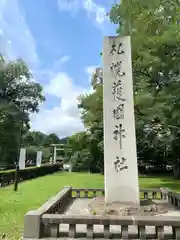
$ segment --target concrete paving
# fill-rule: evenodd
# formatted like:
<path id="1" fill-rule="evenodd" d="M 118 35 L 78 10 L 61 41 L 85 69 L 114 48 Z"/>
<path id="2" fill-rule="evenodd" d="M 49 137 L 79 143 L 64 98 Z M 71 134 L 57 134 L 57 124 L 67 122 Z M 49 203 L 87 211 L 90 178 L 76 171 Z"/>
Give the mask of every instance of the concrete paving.
<path id="1" fill-rule="evenodd" d="M 78 199 L 79 198 L 75 199 L 66 211 L 65 214 L 68 215 L 86 215 L 91 215 L 91 213 L 89 213 L 88 208 L 89 205 L 92 201 L 92 199 L 86 199 L 80 198 Z M 167 209 L 167 212 L 162 214 L 158 214 L 153 217 L 160 216 L 165 216 L 180 217 L 180 211 L 176 209 L 173 205 L 171 205 L 165 200 L 154 200 L 153 202 L 157 204 L 161 204 L 166 211 Z"/>
<path id="2" fill-rule="evenodd" d="M 78 198 L 73 201 L 73 202 L 66 211 L 65 214 L 68 215 L 90 215 L 89 211 L 88 210 L 88 206 L 92 201 L 92 199 L 88 199 Z"/>

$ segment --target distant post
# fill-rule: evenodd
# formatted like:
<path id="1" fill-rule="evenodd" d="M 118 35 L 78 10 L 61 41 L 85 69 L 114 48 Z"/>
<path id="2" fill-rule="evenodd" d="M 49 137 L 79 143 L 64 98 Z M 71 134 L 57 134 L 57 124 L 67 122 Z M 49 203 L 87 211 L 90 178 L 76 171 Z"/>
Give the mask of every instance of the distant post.
<path id="1" fill-rule="evenodd" d="M 53 160 L 54 165 L 56 163 L 57 153 L 56 145 L 54 145 L 54 149 Z"/>
<path id="2" fill-rule="evenodd" d="M 19 163 L 19 168 L 20 170 L 24 170 L 25 168 L 26 153 L 26 149 L 25 148 L 21 148 L 20 150 Z"/>
<path id="3" fill-rule="evenodd" d="M 37 153 L 36 162 L 36 166 L 40 167 L 41 166 L 42 158 L 42 151 L 38 151 Z"/>
<path id="4" fill-rule="evenodd" d="M 103 49 L 103 60 L 104 64 L 103 71 L 104 80 L 103 87 L 104 123 L 104 153 L 105 187 L 105 199 L 106 203 L 116 202 L 120 202 L 138 206 L 140 201 L 139 196 L 138 171 L 137 166 L 136 141 L 135 132 L 134 107 L 133 96 L 132 68 L 131 57 L 131 41 L 130 37 L 105 37 Z"/>

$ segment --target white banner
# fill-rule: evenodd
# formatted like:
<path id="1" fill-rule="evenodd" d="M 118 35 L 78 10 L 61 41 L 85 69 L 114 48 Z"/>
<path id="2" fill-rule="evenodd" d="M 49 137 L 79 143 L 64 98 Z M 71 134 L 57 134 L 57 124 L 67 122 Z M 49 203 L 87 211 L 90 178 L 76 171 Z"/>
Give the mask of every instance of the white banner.
<path id="1" fill-rule="evenodd" d="M 21 148 L 20 150 L 19 163 L 19 167 L 21 170 L 25 169 L 25 165 L 26 153 L 26 149 L 25 148 Z"/>
<path id="2" fill-rule="evenodd" d="M 36 164 L 39 168 L 41 166 L 42 158 L 42 151 L 38 151 L 37 153 Z"/>

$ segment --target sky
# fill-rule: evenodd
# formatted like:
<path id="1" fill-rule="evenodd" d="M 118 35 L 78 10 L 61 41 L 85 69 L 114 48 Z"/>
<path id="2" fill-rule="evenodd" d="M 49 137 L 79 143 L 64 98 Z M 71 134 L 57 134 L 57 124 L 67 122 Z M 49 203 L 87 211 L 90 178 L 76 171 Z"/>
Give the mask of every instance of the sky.
<path id="1" fill-rule="evenodd" d="M 31 114 L 31 130 L 40 131 L 47 134 L 52 133 L 56 133 L 60 138 L 69 136 L 85 128 L 80 118 L 80 113 L 77 107 L 77 97 L 83 93 L 90 93 L 92 90 L 90 83 L 91 75 L 95 68 L 102 65 L 100 54 L 104 36 L 115 35 L 116 30 L 116 26 L 110 23 L 106 13 L 108 12 L 115 0 L 18 0 L 0 0 L 0 52 L 4 54 L 8 59 L 15 59 L 20 57 L 27 63 L 30 70 L 33 74 L 35 80 L 43 86 L 43 90 L 46 100 L 40 107 L 39 114 Z"/>

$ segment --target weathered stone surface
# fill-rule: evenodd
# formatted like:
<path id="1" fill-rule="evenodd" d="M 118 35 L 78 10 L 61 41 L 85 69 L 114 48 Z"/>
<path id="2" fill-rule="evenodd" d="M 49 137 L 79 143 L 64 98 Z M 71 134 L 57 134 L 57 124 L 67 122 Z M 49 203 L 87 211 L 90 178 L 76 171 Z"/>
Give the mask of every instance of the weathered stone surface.
<path id="1" fill-rule="evenodd" d="M 151 216 L 168 214 L 173 213 L 174 210 L 175 212 L 175 208 L 167 203 L 166 201 L 160 200 L 145 200 L 141 201 L 141 205 L 140 208 L 136 208 L 129 205 L 116 202 L 114 203 L 109 204 L 105 204 L 104 197 L 97 197 L 93 199 L 92 199 L 88 206 L 89 212 L 91 215 L 95 215 L 124 216 Z M 180 217 L 180 213 L 179 211 L 179 215 Z"/>
<path id="2" fill-rule="evenodd" d="M 103 70 L 104 81 L 103 85 L 104 95 L 103 101 L 104 107 L 104 155 L 105 177 L 105 199 L 106 203 L 109 203 L 118 201 L 135 205 L 139 205 L 139 193 L 138 174 L 137 165 L 136 142 L 135 131 L 134 114 L 133 91 L 131 55 L 131 48 L 130 37 L 106 37 L 104 41 L 103 54 L 104 67 Z"/>

